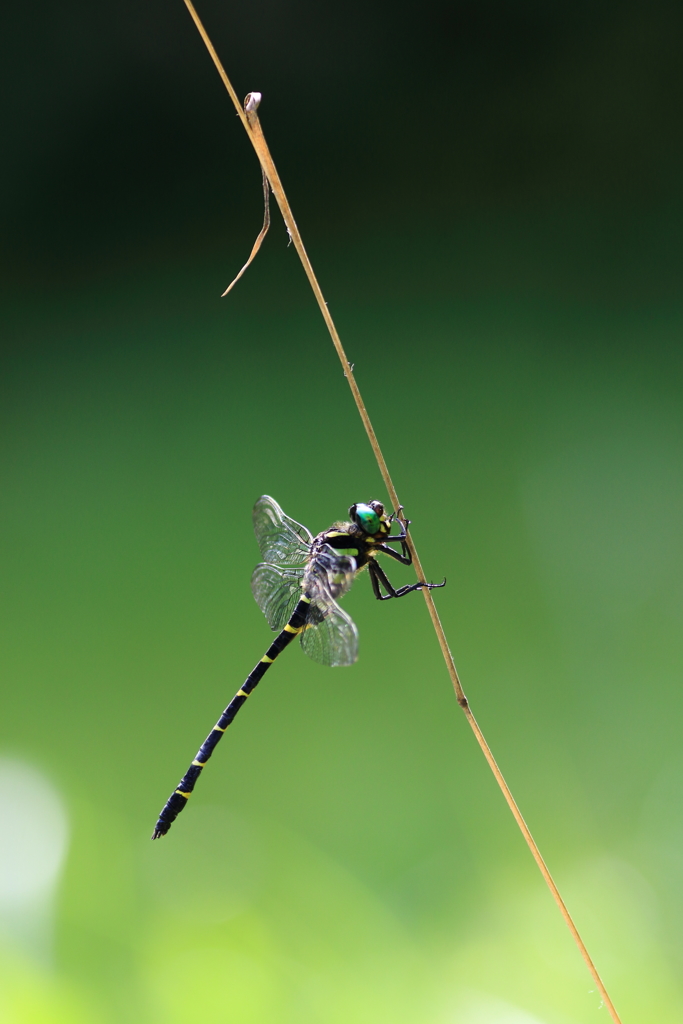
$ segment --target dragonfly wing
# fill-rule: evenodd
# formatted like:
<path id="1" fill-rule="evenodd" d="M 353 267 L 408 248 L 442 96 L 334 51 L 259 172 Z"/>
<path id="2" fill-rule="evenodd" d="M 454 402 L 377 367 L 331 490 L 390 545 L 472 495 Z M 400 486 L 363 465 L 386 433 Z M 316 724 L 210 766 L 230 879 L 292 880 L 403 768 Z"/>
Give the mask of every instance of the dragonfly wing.
<path id="1" fill-rule="evenodd" d="M 306 654 L 319 663 L 331 666 L 351 665 L 358 658 L 358 631 L 352 620 L 338 605 L 336 599 L 348 591 L 355 576 L 356 563 L 354 558 L 340 554 L 328 545 L 323 545 L 315 552 L 315 556 L 307 568 L 303 589 L 311 604 L 306 626 L 300 637 L 301 644 Z"/>
<path id="2" fill-rule="evenodd" d="M 307 624 L 300 637 L 301 646 L 306 654 L 318 663 L 330 666 L 344 666 L 353 664 L 358 658 L 358 631 L 353 621 L 334 601 L 330 602 L 323 615 L 319 604 L 312 608 Z M 316 623 L 316 611 L 322 619 Z"/>
<path id="3" fill-rule="evenodd" d="M 354 580 L 357 566 L 354 558 L 341 553 L 326 543 L 315 550 L 315 556 L 309 568 L 307 575 L 307 584 L 313 582 L 312 595 L 319 593 L 323 599 L 327 596 L 334 599 L 338 599 L 348 592 Z"/>
<path id="4" fill-rule="evenodd" d="M 301 584 L 304 574 L 304 569 L 283 569 L 267 563 L 259 563 L 252 574 L 251 584 L 254 597 L 273 630 L 281 631 L 290 618 L 302 595 Z"/>
<path id="5" fill-rule="evenodd" d="M 264 495 L 257 500 L 253 510 L 254 529 L 264 562 L 286 565 L 302 565 L 308 558 L 313 537 L 305 527 L 288 517 L 271 497 Z"/>

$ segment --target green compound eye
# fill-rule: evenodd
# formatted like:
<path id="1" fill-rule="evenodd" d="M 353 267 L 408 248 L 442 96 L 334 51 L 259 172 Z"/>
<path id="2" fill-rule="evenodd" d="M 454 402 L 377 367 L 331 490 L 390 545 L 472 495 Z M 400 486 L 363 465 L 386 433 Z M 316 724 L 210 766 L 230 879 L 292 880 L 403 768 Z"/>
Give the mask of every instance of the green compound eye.
<path id="1" fill-rule="evenodd" d="M 366 533 L 370 535 L 374 534 L 380 529 L 380 518 L 376 512 L 366 504 L 357 504 L 355 510 L 355 518 L 357 522 Z"/>

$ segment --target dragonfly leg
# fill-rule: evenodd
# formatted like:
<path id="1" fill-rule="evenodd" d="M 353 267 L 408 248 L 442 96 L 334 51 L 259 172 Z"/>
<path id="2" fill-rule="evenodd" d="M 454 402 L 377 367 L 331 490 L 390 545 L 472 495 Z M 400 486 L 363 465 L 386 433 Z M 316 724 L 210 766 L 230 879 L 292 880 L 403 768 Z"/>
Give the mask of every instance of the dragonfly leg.
<path id="1" fill-rule="evenodd" d="M 391 541 L 404 541 L 407 536 L 407 528 L 410 524 L 410 521 L 406 520 L 404 521 L 398 520 L 394 520 L 392 516 L 392 521 L 398 522 L 401 532 L 397 534 L 387 537 L 386 540 Z"/>
<path id="2" fill-rule="evenodd" d="M 374 594 L 377 600 L 385 600 L 391 598 L 392 594 L 383 595 L 381 591 L 378 577 L 376 573 L 377 567 L 375 563 L 371 558 L 368 563 L 368 569 Z"/>
<path id="3" fill-rule="evenodd" d="M 387 538 L 388 541 L 400 541 L 402 548 L 402 555 L 385 545 L 386 543 L 377 546 L 377 550 L 388 555 L 403 564 L 408 565 L 412 564 L 412 557 L 409 549 L 405 541 L 405 537 L 396 536 L 392 538 Z"/>
<path id="4" fill-rule="evenodd" d="M 424 588 L 431 589 L 443 587 L 446 582 L 445 578 L 441 584 L 425 583 L 419 582 L 411 585 L 407 585 L 397 589 L 393 587 L 387 576 L 379 565 L 371 558 L 368 563 L 368 567 L 375 596 L 378 600 L 385 600 L 405 596 L 407 593 Z M 387 592 L 386 594 L 382 594 L 380 584 L 384 587 Z"/>
<path id="5" fill-rule="evenodd" d="M 404 532 L 411 523 L 412 522 L 401 516 L 404 510 L 404 505 L 399 505 L 396 511 L 391 514 L 389 518 L 389 522 L 398 522 Z"/>
<path id="6" fill-rule="evenodd" d="M 395 518 L 403 510 L 403 506 L 399 506 L 399 510 L 391 516 L 391 520 L 399 522 L 401 533 L 386 537 L 384 544 L 380 546 L 380 550 L 401 562 L 404 564 L 412 564 L 412 557 L 406 543 L 407 535 L 407 529 L 410 524 L 410 520 L 399 520 Z M 391 549 L 384 546 L 389 543 L 400 543 L 402 550 L 402 557 Z"/>

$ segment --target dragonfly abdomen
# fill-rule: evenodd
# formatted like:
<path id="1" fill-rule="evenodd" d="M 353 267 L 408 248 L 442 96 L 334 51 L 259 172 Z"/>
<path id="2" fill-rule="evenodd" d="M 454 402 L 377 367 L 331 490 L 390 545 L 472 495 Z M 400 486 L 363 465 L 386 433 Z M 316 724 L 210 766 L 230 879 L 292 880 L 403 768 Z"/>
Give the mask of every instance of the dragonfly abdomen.
<path id="1" fill-rule="evenodd" d="M 311 603 L 308 597 L 302 596 L 287 623 L 275 639 L 223 712 L 218 721 L 203 743 L 191 765 L 164 806 L 155 826 L 152 839 L 156 839 L 166 834 L 177 816 L 185 807 L 200 775 L 218 743 L 236 715 L 277 657 L 302 630 L 306 621 Z"/>

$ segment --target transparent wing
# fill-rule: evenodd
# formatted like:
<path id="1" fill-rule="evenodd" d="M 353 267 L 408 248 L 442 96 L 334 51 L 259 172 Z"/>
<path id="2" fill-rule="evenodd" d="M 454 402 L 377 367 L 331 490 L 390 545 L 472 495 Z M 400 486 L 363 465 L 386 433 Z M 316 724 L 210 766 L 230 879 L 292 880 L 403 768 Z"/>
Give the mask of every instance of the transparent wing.
<path id="1" fill-rule="evenodd" d="M 257 500 L 253 510 L 253 520 L 255 533 L 264 562 L 286 565 L 302 565 L 308 558 L 313 537 L 305 527 L 288 517 L 271 497 L 264 495 Z"/>
<path id="2" fill-rule="evenodd" d="M 302 647 L 306 654 L 318 663 L 333 666 L 351 665 L 358 658 L 358 631 L 352 620 L 339 606 L 336 600 L 349 590 L 356 572 L 356 562 L 352 557 L 341 555 L 328 545 L 324 545 L 319 548 L 307 569 L 303 586 L 304 593 L 311 598 L 311 605 L 305 628 L 300 637 Z"/>
<path id="3" fill-rule="evenodd" d="M 348 592 L 354 580 L 357 566 L 354 558 L 343 554 L 326 543 L 314 549 L 314 553 L 306 574 L 306 593 L 315 600 L 319 595 L 322 601 L 328 598 L 338 599 Z"/>
<path id="4" fill-rule="evenodd" d="M 288 621 L 302 595 L 301 582 L 304 576 L 305 569 L 283 569 L 267 563 L 259 563 L 254 570 L 251 581 L 253 595 L 272 629 L 280 632 Z"/>
<path id="5" fill-rule="evenodd" d="M 342 666 L 354 664 L 358 656 L 358 630 L 351 618 L 332 600 L 318 623 L 312 620 L 318 617 L 314 614 L 321 611 L 318 605 L 312 610 L 306 627 L 300 636 L 301 645 L 305 653 L 315 661 L 328 666 Z"/>

